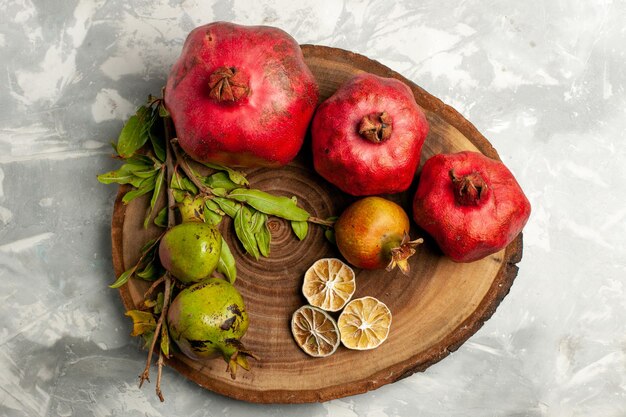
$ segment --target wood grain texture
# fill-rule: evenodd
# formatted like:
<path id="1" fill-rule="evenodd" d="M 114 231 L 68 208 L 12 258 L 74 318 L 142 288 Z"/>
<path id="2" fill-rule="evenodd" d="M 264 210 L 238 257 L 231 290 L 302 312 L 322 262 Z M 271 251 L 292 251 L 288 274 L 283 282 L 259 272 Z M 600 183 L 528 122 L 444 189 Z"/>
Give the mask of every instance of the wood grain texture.
<path id="1" fill-rule="evenodd" d="M 287 222 L 273 218 L 270 222 L 272 241 L 270 258 L 257 261 L 246 255 L 234 236 L 230 221 L 222 221 L 221 229 L 236 258 L 238 270 L 236 286 L 244 297 L 250 317 L 250 328 L 242 342 L 262 359 L 252 362 L 252 371 L 239 373 L 236 380 L 229 378 L 223 359 L 193 361 L 178 353 L 166 364 L 205 388 L 233 398 L 260 403 L 298 403 L 330 400 L 371 390 L 425 369 L 455 350 L 482 326 L 508 292 L 517 273 L 516 265 L 522 257 L 522 238 L 521 234 L 504 250 L 480 261 L 467 264 L 454 263 L 440 253 L 433 241 L 415 226 L 411 236 L 427 239 L 410 262 L 412 276 L 406 277 L 397 272 L 356 270 L 357 290 L 353 297 L 374 296 L 387 304 L 393 315 L 392 327 L 387 341 L 372 351 L 350 351 L 342 346 L 329 358 L 312 358 L 303 353 L 293 341 L 289 326 L 291 314 L 306 301 L 301 294 L 303 274 L 314 261 L 323 257 L 339 257 L 338 251 L 324 239 L 322 227 L 311 225 L 305 241 L 298 241 Z M 363 56 L 339 49 L 304 44 L 302 48 L 306 61 L 318 81 L 322 101 L 356 73 L 364 71 L 401 80 L 411 87 L 417 102 L 425 111 L 431 127 L 423 149 L 422 162 L 436 153 L 475 150 L 499 160 L 497 152 L 472 124 L 453 109 L 392 70 Z M 297 197 L 299 204 L 315 216 L 322 218 L 339 214 L 352 200 L 313 172 L 308 141 L 296 161 L 281 169 L 250 169 L 248 175 L 252 187 L 278 194 Z M 142 243 L 161 232 L 156 228 L 144 230 L 142 225 L 147 203 L 147 198 L 137 199 L 127 206 L 121 204 L 121 196 L 128 189 L 121 187 L 115 204 L 112 226 L 113 259 L 116 277 L 137 261 Z M 148 284 L 142 281 L 132 280 L 119 291 L 126 309 L 136 308 Z M 413 187 L 408 192 L 388 197 L 404 206 L 409 214 Z"/>

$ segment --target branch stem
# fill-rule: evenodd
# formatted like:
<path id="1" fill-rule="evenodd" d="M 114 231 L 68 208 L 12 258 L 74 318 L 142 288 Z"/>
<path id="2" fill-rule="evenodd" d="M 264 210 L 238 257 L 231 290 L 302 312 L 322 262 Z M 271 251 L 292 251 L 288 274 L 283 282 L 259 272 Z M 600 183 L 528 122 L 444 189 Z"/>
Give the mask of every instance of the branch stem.
<path id="1" fill-rule="evenodd" d="M 172 281 L 169 273 L 166 273 L 165 286 L 163 307 L 161 312 L 153 340 L 153 345 L 157 339 L 156 335 L 160 334 L 163 323 L 168 311 L 171 288 Z M 159 398 L 161 402 L 164 402 L 164 397 L 161 391 L 161 386 L 162 370 L 164 363 L 164 356 L 162 348 L 159 345 L 159 358 L 157 362 L 157 368 L 156 393 Z M 154 348 L 152 346 L 151 353 Z"/>
<path id="2" fill-rule="evenodd" d="M 173 126 L 170 118 L 163 118 L 165 135 L 166 155 L 167 182 L 168 200 L 168 228 L 172 227 L 176 224 L 175 213 L 176 202 L 174 196 L 172 188 L 170 186 L 174 172 L 174 164 L 172 152 L 173 147 L 171 143 Z M 175 151 L 173 155 L 177 158 Z"/>
<path id="3" fill-rule="evenodd" d="M 180 153 L 176 144 L 175 143 L 171 143 L 172 148 L 176 159 L 179 165 L 183 171 L 192 182 L 200 191 L 202 193 L 211 198 L 213 197 L 213 193 L 211 189 L 205 185 L 200 181 L 195 173 L 188 163 L 186 157 Z"/>
<path id="4" fill-rule="evenodd" d="M 157 342 L 160 338 L 161 332 L 169 306 L 170 299 L 173 280 L 168 271 L 162 278 L 165 284 L 163 306 L 155 329 L 144 370 L 140 377 L 139 387 L 141 387 L 145 381 L 149 381 L 150 370 L 152 358 Z M 166 164 L 168 199 L 167 203 L 168 217 L 168 229 L 176 225 L 175 212 L 175 202 L 172 190 L 170 186 L 174 170 L 171 140 L 172 132 L 171 120 L 168 118 L 163 118 L 166 141 Z M 165 400 L 161 390 L 162 369 L 164 365 L 164 355 L 161 347 L 159 345 L 159 358 L 157 362 L 157 370 L 156 393 L 162 403 Z M 153 290 L 151 286 L 149 292 Z M 153 287 L 158 285 L 156 282 Z"/>
<path id="5" fill-rule="evenodd" d="M 321 219 L 316 217 L 311 216 L 306 220 L 310 223 L 324 226 L 329 227 L 333 227 L 335 222 L 335 221 Z"/>
<path id="6" fill-rule="evenodd" d="M 161 388 L 162 370 L 164 363 L 164 354 L 161 349 L 159 352 L 159 357 L 157 363 L 157 378 L 155 391 L 161 402 L 162 402 L 166 401 L 162 393 Z"/>
<path id="7" fill-rule="evenodd" d="M 155 281 L 152 284 L 144 294 L 144 300 L 150 295 L 151 295 L 154 290 L 161 284 L 164 282 L 165 278 L 165 276 L 163 275 Z"/>

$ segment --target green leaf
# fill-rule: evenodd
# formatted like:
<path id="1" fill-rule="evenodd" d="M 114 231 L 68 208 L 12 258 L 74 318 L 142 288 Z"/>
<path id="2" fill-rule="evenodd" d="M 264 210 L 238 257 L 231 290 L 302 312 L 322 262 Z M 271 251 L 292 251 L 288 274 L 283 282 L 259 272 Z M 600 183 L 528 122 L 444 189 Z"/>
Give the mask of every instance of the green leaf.
<path id="1" fill-rule="evenodd" d="M 135 115 L 131 116 L 123 127 L 117 142 L 117 150 L 119 155 L 124 158 L 130 157 L 145 144 L 149 136 L 148 132 L 155 120 L 151 109 L 145 106 L 141 106 L 137 111 Z"/>
<path id="2" fill-rule="evenodd" d="M 133 166 L 133 170 L 143 170 L 153 168 L 155 167 L 155 163 L 156 161 L 152 158 L 146 155 L 136 154 L 126 160 L 129 165 Z"/>
<path id="3" fill-rule="evenodd" d="M 146 265 L 143 270 L 140 271 L 136 273 L 136 276 L 145 280 L 151 281 L 154 280 L 157 271 L 153 261 L 149 261 Z"/>
<path id="4" fill-rule="evenodd" d="M 135 199 L 152 191 L 155 187 L 155 181 L 153 177 L 146 180 L 144 180 L 138 189 L 127 192 L 122 199 L 122 203 L 126 204 Z"/>
<path id="5" fill-rule="evenodd" d="M 183 202 L 186 197 L 190 195 L 188 192 L 182 191 L 177 189 L 173 189 L 172 191 L 174 198 L 175 202 L 180 204 L 181 203 Z"/>
<path id="6" fill-rule="evenodd" d="M 208 187 L 212 189 L 222 189 L 226 192 L 228 192 L 241 187 L 240 185 L 233 182 L 225 172 L 219 172 L 206 177 L 201 177 L 201 181 Z"/>
<path id="7" fill-rule="evenodd" d="M 156 306 L 157 302 L 156 300 L 152 299 L 145 299 L 144 302 L 144 306 L 147 308 L 152 308 Z"/>
<path id="8" fill-rule="evenodd" d="M 308 231 L 308 222 L 306 221 L 291 221 L 291 226 L 294 232 L 300 241 L 304 240 L 307 235 Z"/>
<path id="9" fill-rule="evenodd" d="M 155 186 L 153 196 L 151 200 L 151 208 L 154 208 L 155 205 L 158 200 L 159 195 L 166 178 L 165 177 L 166 170 L 165 169 L 161 169 L 155 180 Z"/>
<path id="10" fill-rule="evenodd" d="M 222 239 L 221 252 L 220 257 L 217 268 L 218 272 L 222 273 L 231 284 L 235 282 L 237 273 L 235 260 L 225 239 Z"/>
<path id="11" fill-rule="evenodd" d="M 233 170 L 229 167 L 217 164 L 206 162 L 208 163 L 202 163 L 209 168 L 217 170 L 226 172 L 231 181 L 237 184 L 244 186 L 249 185 L 249 183 L 245 176 L 246 174 L 240 171 Z"/>
<path id="12" fill-rule="evenodd" d="M 170 341 L 169 335 L 168 326 L 163 325 L 161 328 L 160 348 L 163 353 L 166 357 L 169 357 L 169 353 Z"/>
<path id="13" fill-rule="evenodd" d="M 267 214 L 283 218 L 287 220 L 300 221 L 305 221 L 311 216 L 307 211 L 297 206 L 293 200 L 289 198 L 281 196 L 275 196 L 259 190 L 251 189 L 244 189 L 240 188 L 231 192 L 228 197 L 247 204 L 260 211 Z"/>
<path id="14" fill-rule="evenodd" d="M 157 295 L 157 298 L 153 310 L 154 314 L 160 314 L 163 308 L 164 302 L 164 296 L 163 292 L 159 292 Z"/>
<path id="15" fill-rule="evenodd" d="M 135 175 L 130 168 L 129 164 L 124 164 L 117 170 L 111 171 L 97 176 L 98 181 L 104 184 L 109 184 L 113 183 L 122 184 L 130 184 L 136 187 L 143 181 L 143 179 Z"/>
<path id="16" fill-rule="evenodd" d="M 176 190 L 187 191 L 194 195 L 198 194 L 198 190 L 196 186 L 185 176 L 181 175 L 178 171 L 175 170 L 172 176 L 172 180 L 169 188 Z"/>
<path id="17" fill-rule="evenodd" d="M 154 331 L 150 331 L 143 334 L 142 335 L 143 341 L 144 341 L 143 345 L 143 349 L 148 349 L 151 347 L 153 338 L 154 338 Z"/>
<path id="18" fill-rule="evenodd" d="M 126 284 L 129 279 L 134 273 L 136 269 L 136 266 L 127 270 L 119 276 L 115 282 L 108 287 L 114 289 L 119 288 L 125 284 Z"/>
<path id="19" fill-rule="evenodd" d="M 335 234 L 333 229 L 329 228 L 324 233 L 325 238 L 330 242 L 333 244 L 336 244 Z"/>
<path id="20" fill-rule="evenodd" d="M 168 226 L 168 214 L 167 207 L 163 207 L 158 213 L 154 220 L 154 224 L 157 226 L 162 227 L 164 228 Z"/>
<path id="21" fill-rule="evenodd" d="M 153 332 L 156 328 L 156 322 L 154 317 L 152 313 L 144 311 L 138 310 L 130 310 L 125 313 L 125 315 L 132 318 L 133 322 L 133 331 L 131 332 L 131 336 L 138 336 L 143 335 L 149 332 Z"/>
<path id="22" fill-rule="evenodd" d="M 241 204 L 226 198 L 216 197 L 211 200 L 219 205 L 220 209 L 227 215 L 232 218 L 235 218 L 241 207 Z"/>
<path id="23" fill-rule="evenodd" d="M 242 206 L 235 216 L 234 222 L 234 226 L 237 237 L 241 242 L 246 252 L 258 260 L 260 255 L 255 236 L 251 229 L 251 224 L 252 212 L 248 207 Z"/>
<path id="24" fill-rule="evenodd" d="M 228 193 L 226 189 L 220 188 L 213 188 L 215 189 L 211 189 L 212 194 L 219 197 L 226 197 Z"/>
<path id="25" fill-rule="evenodd" d="M 270 242 L 271 236 L 267 227 L 268 216 L 264 213 L 254 210 L 251 220 L 251 229 L 254 234 L 260 254 L 265 257 L 269 257 L 270 247 Z"/>
<path id="26" fill-rule="evenodd" d="M 265 224 L 268 218 L 266 214 L 259 211 L 254 210 L 250 210 L 253 212 L 251 219 L 251 230 L 254 234 L 258 233 Z"/>
<path id="27" fill-rule="evenodd" d="M 158 315 L 162 310 L 164 303 L 164 296 L 163 292 L 159 292 L 156 299 L 148 299 L 144 300 L 144 306 L 149 309 L 152 309 L 153 314 Z"/>
<path id="28" fill-rule="evenodd" d="M 145 218 L 144 223 L 144 229 L 147 229 L 149 225 L 155 205 L 158 200 L 159 196 L 161 192 L 162 186 L 165 182 L 165 169 L 161 168 L 156 178 L 155 183 L 154 189 L 150 203 L 150 205 Z"/>
<path id="29" fill-rule="evenodd" d="M 127 165 L 129 170 L 136 176 L 142 178 L 148 178 L 157 174 L 157 171 L 164 165 L 156 159 L 143 155 L 136 155 L 127 160 Z"/>
<path id="30" fill-rule="evenodd" d="M 205 209 L 203 214 L 204 222 L 216 226 L 221 222 L 222 218 L 222 216 L 218 214 L 211 210 Z"/>
<path id="31" fill-rule="evenodd" d="M 213 212 L 222 216 L 226 214 L 220 207 L 219 205 L 210 199 L 205 200 L 205 205 L 208 210 L 213 211 Z"/>
<path id="32" fill-rule="evenodd" d="M 255 236 L 259 250 L 262 256 L 269 257 L 270 253 L 271 234 L 267 225 L 267 221 L 264 221 L 260 229 L 255 235 Z"/>
<path id="33" fill-rule="evenodd" d="M 164 142 L 162 138 L 156 135 L 151 132 L 149 135 L 153 150 L 156 156 L 160 162 L 165 162 L 166 158 L 166 152 Z"/>
<path id="34" fill-rule="evenodd" d="M 169 112 L 165 106 L 163 102 L 161 102 L 158 107 L 158 113 L 161 118 L 166 118 L 170 117 L 170 113 Z"/>
<path id="35" fill-rule="evenodd" d="M 153 168 L 150 169 L 146 170 L 133 170 L 132 173 L 137 177 L 144 179 L 148 179 L 156 176 L 159 169 Z"/>
<path id="36" fill-rule="evenodd" d="M 171 179 L 170 186 L 171 189 L 185 191 L 184 187 L 182 183 L 182 177 L 179 172 L 178 172 L 175 168 Z"/>
<path id="37" fill-rule="evenodd" d="M 164 168 L 164 164 L 154 157 L 150 156 L 140 155 L 138 154 L 128 159 L 126 165 L 128 170 L 138 177 L 146 179 L 157 175 L 158 171 Z"/>

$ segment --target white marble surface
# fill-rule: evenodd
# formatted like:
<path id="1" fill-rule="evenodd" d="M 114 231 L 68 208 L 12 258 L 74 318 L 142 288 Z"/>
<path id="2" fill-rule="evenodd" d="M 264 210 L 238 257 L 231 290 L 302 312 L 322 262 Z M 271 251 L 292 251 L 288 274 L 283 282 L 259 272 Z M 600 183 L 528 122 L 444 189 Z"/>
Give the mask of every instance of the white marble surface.
<path id="1" fill-rule="evenodd" d="M 626 2 L 605 0 L 454 1 L 320 0 L 308 3 L 285 0 L 266 1 L 66 0 L 0 0 L 0 313 L 0 415 L 5 416 L 331 416 L 626 416 L 626 148 L 624 144 L 626 125 Z M 301 42 L 335 46 L 362 53 L 398 71 L 460 111 L 488 137 L 523 186 L 534 208 L 525 233 L 525 248 L 517 281 L 491 320 L 453 355 L 422 373 L 369 393 L 324 403 L 292 406 L 246 404 L 205 391 L 168 369 L 164 372 L 166 403 L 160 404 L 151 385 L 139 390 L 136 379 L 145 355 L 128 335 L 131 328 L 116 292 L 106 288 L 112 276 L 109 229 L 115 187 L 97 184 L 95 175 L 113 168 L 109 142 L 117 136 L 123 121 L 150 92 L 158 92 L 187 32 L 197 25 L 216 20 L 279 26 Z"/>

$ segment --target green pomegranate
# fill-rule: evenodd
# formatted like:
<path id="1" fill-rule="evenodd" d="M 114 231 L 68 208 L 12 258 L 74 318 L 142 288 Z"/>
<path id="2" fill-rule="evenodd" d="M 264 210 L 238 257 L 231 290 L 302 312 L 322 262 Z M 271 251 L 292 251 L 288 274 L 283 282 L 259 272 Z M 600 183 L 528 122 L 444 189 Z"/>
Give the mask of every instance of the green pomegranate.
<path id="1" fill-rule="evenodd" d="M 161 240 L 159 248 L 159 257 L 163 267 L 176 277 L 180 281 L 187 284 L 200 281 L 210 276 L 217 266 L 220 258 L 222 238 L 217 228 L 209 224 L 200 222 L 184 222 L 169 229 Z"/>
<path id="2" fill-rule="evenodd" d="M 209 278 L 193 285 L 181 291 L 170 305 L 167 318 L 170 335 L 184 354 L 194 360 L 222 356 L 228 364 L 228 368 L 234 380 L 238 365 L 249 371 L 247 356 L 257 358 L 253 354 L 246 350 L 240 340 L 248 329 L 249 321 L 242 296 L 232 284 L 220 278 Z"/>
<path id="3" fill-rule="evenodd" d="M 402 207 L 392 201 L 376 196 L 369 196 L 356 201 L 346 208 L 334 225 L 335 237 L 339 251 L 350 264 L 363 269 L 375 269 L 386 268 L 388 272 L 398 267 L 402 273 L 408 274 L 409 268 L 408 258 L 415 254 L 417 245 L 423 242 L 424 239 L 410 240 L 409 235 L 410 225 L 408 216 Z"/>

